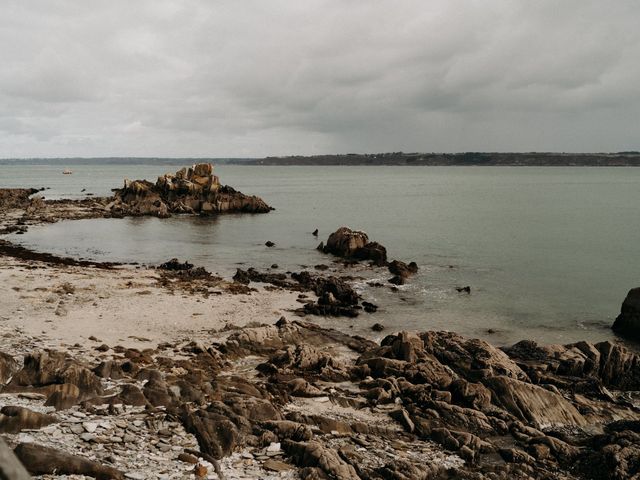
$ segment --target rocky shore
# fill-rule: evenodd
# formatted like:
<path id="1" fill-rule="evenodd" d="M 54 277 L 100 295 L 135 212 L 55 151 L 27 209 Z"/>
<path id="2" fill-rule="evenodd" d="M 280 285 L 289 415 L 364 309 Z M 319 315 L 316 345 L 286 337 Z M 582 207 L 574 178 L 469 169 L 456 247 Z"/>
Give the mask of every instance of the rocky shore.
<path id="1" fill-rule="evenodd" d="M 502 348 L 445 331 L 397 332 L 364 338 L 315 324 L 316 316 L 374 311 L 353 291 L 346 276 L 305 271 L 286 274 L 239 270 L 233 279 L 222 279 L 199 267 L 174 259 L 157 268 L 85 263 L 54 257 L 38 257 L 5 243 L 0 256 L 0 438 L 0 458 L 13 453 L 30 473 L 40 478 L 157 479 L 207 478 L 246 479 L 617 479 L 640 478 L 640 356 L 612 342 L 543 346 L 527 340 Z M 204 204 L 226 205 L 211 171 L 203 190 L 195 189 L 199 204 L 186 204 L 185 182 L 204 177 L 194 169 L 153 184 L 129 183 L 112 198 L 60 203 L 32 199 L 33 191 L 0 192 L 0 226 L 5 232 L 37 222 L 113 215 L 119 202 L 129 206 L 126 214 L 147 213 L 162 216 L 189 208 L 201 214 Z M 385 249 L 358 232 L 344 231 L 327 241 L 328 251 L 346 261 L 368 261 L 406 282 L 416 270 L 413 264 L 387 260 Z M 9 463 L 0 462 L 0 478 L 28 478 L 8 473 Z"/>

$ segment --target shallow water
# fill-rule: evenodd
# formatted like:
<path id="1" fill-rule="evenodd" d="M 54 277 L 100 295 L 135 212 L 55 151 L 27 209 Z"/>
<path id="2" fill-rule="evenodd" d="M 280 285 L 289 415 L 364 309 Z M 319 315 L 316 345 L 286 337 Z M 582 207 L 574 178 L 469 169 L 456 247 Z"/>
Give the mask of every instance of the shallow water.
<path id="1" fill-rule="evenodd" d="M 179 217 L 163 220 L 144 218 L 73 221 L 31 228 L 27 234 L 11 238 L 39 250 L 93 259 L 157 263 L 172 257 L 187 259 L 229 276 L 239 263 L 264 269 L 276 262 L 283 270 L 332 261 L 313 249 L 341 224 L 361 229 L 386 246 L 392 259 L 415 260 L 421 267 L 419 275 L 397 293 L 360 284 L 364 295 L 384 307 L 377 314 L 360 316 L 357 320 L 327 319 L 323 323 L 362 332 L 378 321 L 391 328 L 448 329 L 505 344 L 527 337 L 544 342 L 567 342 L 580 339 L 597 340 L 613 338 L 609 329 L 629 288 L 639 285 L 640 241 L 637 208 L 640 203 L 640 168 L 437 167 L 271 167 L 222 165 L 216 169 L 222 181 L 244 192 L 261 196 L 277 210 L 266 215 L 231 215 L 215 218 Z M 123 177 L 150 179 L 179 167 L 139 165 L 121 166 L 75 166 L 73 175 L 62 175 L 59 166 L 0 166 L 0 186 L 48 186 L 47 198 L 81 196 L 81 188 L 98 195 L 108 195 L 111 188 L 121 185 Z M 384 280 L 391 276 L 383 269 L 356 273 Z M 471 285 L 472 295 L 457 294 L 454 287 Z M 265 240 L 275 241 L 276 248 L 264 247 Z M 309 234 L 317 227 L 321 231 L 318 239 Z"/>

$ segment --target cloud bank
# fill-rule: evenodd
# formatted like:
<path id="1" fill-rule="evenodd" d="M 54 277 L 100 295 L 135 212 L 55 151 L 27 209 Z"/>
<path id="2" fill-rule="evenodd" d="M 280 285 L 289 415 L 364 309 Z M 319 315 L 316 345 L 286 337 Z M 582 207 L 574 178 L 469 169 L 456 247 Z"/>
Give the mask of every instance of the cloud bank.
<path id="1" fill-rule="evenodd" d="M 237 157 L 297 154 L 398 151 L 611 151 L 639 149 L 640 87 L 640 3 L 634 1 L 470 0 L 397 1 L 373 0 L 238 1 L 186 0 L 118 0 L 83 2 L 68 0 L 3 0 L 0 10 L 0 157 L 65 156 L 204 156 Z"/>

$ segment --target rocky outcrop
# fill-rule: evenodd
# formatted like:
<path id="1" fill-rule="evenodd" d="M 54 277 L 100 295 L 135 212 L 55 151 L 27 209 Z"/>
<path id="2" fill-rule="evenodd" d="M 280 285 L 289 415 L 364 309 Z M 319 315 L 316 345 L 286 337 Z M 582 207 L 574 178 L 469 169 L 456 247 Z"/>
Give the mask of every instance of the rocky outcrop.
<path id="1" fill-rule="evenodd" d="M 29 206 L 31 202 L 30 196 L 40 191 L 32 188 L 8 188 L 4 189 L 0 189 L 0 210 L 15 208 L 25 208 Z"/>
<path id="2" fill-rule="evenodd" d="M 348 227 L 344 226 L 331 234 L 323 248 L 324 253 L 329 253 L 346 259 L 361 260 L 371 260 L 375 265 L 384 266 L 387 262 L 387 253 L 385 247 L 376 242 L 370 242 L 366 233 L 362 231 L 353 230 Z"/>
<path id="3" fill-rule="evenodd" d="M 224 213 L 266 213 L 273 209 L 258 197 L 245 195 L 229 186 L 221 185 L 217 176 L 213 175 L 213 166 L 209 164 L 196 164 L 189 168 L 184 168 L 173 174 L 167 174 L 159 177 L 155 183 L 144 180 L 125 180 L 123 188 L 115 190 L 114 200 L 106 207 L 115 216 L 137 216 L 150 215 L 162 218 L 181 213 L 209 215 Z"/>
<path id="4" fill-rule="evenodd" d="M 98 377 L 90 370 L 71 358 L 63 352 L 53 351 L 43 351 L 26 355 L 22 369 L 14 375 L 11 380 L 2 390 L 6 392 L 35 391 L 49 395 L 56 391 L 67 388 L 66 385 L 70 384 L 77 387 L 80 399 L 101 395 L 104 389 Z"/>
<path id="5" fill-rule="evenodd" d="M 640 341 L 640 286 L 639 288 L 630 289 L 621 307 L 621 311 L 619 315 L 616 319 L 612 327 L 613 331 L 621 336 Z"/>

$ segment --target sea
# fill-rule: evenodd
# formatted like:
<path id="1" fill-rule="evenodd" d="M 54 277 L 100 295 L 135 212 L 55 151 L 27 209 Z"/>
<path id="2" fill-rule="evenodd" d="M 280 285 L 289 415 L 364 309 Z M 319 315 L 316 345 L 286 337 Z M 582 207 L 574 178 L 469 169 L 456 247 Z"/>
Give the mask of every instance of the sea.
<path id="1" fill-rule="evenodd" d="M 382 323 L 387 331 L 446 329 L 502 345 L 529 338 L 541 343 L 616 340 L 610 328 L 629 289 L 640 286 L 640 167 L 546 167 L 256 166 L 222 164 L 215 167 L 222 181 L 245 193 L 259 196 L 276 209 L 268 214 L 223 215 L 218 217 L 176 216 L 168 219 L 140 218 L 79 220 L 32 227 L 23 235 L 10 235 L 10 240 L 36 250 L 78 258 L 155 265 L 176 256 L 229 278 L 237 268 L 253 268 L 277 271 L 298 271 L 322 264 L 333 266 L 333 258 L 317 251 L 316 245 L 343 224 L 367 232 L 370 239 L 385 244 L 390 258 L 417 262 L 420 272 L 397 291 L 368 284 L 385 281 L 391 276 L 385 268 L 350 268 L 339 273 L 352 276 L 362 297 L 380 306 L 378 312 L 353 318 L 316 318 L 317 323 L 370 337 L 372 323 Z M 183 164 L 87 164 L 70 166 L 74 174 L 63 176 L 61 164 L 44 162 L 0 164 L 0 187 L 44 187 L 45 198 L 81 198 L 88 194 L 103 196 L 122 185 L 124 178 L 155 180 L 159 175 L 178 170 Z M 274 322 L 270 311 L 255 321 Z M 471 294 L 457 292 L 457 288 L 470 286 Z M 264 242 L 273 241 L 277 246 L 268 249 Z"/>

